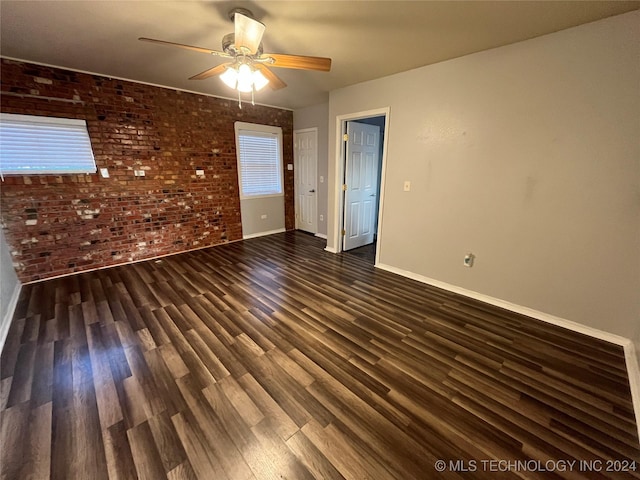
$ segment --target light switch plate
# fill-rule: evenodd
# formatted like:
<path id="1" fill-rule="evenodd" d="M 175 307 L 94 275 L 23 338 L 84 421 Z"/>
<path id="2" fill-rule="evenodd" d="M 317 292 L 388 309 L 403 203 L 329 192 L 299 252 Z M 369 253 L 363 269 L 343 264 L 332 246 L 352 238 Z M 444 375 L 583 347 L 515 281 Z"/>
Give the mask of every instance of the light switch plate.
<path id="1" fill-rule="evenodd" d="M 100 174 L 102 178 L 108 178 L 110 177 L 109 172 L 107 168 L 100 168 Z"/>
<path id="2" fill-rule="evenodd" d="M 404 186 L 403 189 L 406 193 L 407 192 L 411 190 L 411 182 L 407 180 L 407 181 L 404 182 Z"/>
<path id="3" fill-rule="evenodd" d="M 287 164 L 287 169 L 290 171 L 292 171 L 294 168 L 293 164 L 289 163 L 291 164 Z"/>

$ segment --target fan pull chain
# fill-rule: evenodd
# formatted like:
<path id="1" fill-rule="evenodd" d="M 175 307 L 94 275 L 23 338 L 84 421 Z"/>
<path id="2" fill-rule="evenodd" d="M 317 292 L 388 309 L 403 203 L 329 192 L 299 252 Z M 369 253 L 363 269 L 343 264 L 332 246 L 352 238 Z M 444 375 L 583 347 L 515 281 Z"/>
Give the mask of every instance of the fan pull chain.
<path id="1" fill-rule="evenodd" d="M 255 105 L 254 98 L 255 86 L 253 86 L 251 92 L 251 102 L 254 107 Z"/>
<path id="2" fill-rule="evenodd" d="M 239 109 L 242 109 L 241 97 L 241 93 L 242 92 L 238 91 L 238 95 Z"/>

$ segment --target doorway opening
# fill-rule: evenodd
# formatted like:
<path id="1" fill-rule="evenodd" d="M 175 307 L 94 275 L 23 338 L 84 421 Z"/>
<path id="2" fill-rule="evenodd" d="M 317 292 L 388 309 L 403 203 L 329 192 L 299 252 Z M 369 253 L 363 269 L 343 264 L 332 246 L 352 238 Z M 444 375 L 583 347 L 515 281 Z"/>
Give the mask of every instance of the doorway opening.
<path id="1" fill-rule="evenodd" d="M 341 136 L 341 170 L 339 176 L 341 187 L 339 191 L 340 199 L 338 251 L 365 259 L 373 264 L 377 264 L 379 255 L 379 230 L 381 219 L 381 204 L 382 200 L 386 133 L 388 129 L 388 110 L 381 110 L 342 118 L 340 126 Z"/>

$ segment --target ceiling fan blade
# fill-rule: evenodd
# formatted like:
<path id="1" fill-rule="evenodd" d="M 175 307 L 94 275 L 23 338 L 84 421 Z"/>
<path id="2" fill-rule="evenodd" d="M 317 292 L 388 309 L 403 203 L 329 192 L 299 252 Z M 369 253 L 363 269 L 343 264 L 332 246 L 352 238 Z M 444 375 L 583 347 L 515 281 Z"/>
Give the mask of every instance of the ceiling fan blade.
<path id="1" fill-rule="evenodd" d="M 189 80 L 202 80 L 222 73 L 226 70 L 228 63 L 223 63 L 223 64 L 215 66 L 189 78 Z"/>
<path id="2" fill-rule="evenodd" d="M 177 43 L 154 39 L 144 37 L 140 37 L 139 40 L 158 44 L 167 46 L 171 46 L 190 50 L 202 53 L 210 54 L 216 56 L 229 57 L 231 56 L 223 52 L 200 47 Z"/>
<path id="3" fill-rule="evenodd" d="M 323 71 L 327 72 L 330 71 L 331 65 L 331 59 L 323 57 L 302 56 L 282 54 L 265 54 L 261 57 L 271 57 L 275 62 L 268 65 L 271 67 L 286 68 Z"/>
<path id="4" fill-rule="evenodd" d="M 235 38 L 234 42 L 237 50 L 242 50 L 246 49 L 248 54 L 255 54 L 259 46 L 265 29 L 265 25 L 251 18 L 237 12 L 234 14 Z"/>
<path id="5" fill-rule="evenodd" d="M 287 85 L 282 79 L 277 76 L 274 72 L 264 65 L 258 64 L 254 66 L 256 66 L 263 74 L 269 81 L 269 87 L 273 90 L 277 90 L 286 87 Z"/>

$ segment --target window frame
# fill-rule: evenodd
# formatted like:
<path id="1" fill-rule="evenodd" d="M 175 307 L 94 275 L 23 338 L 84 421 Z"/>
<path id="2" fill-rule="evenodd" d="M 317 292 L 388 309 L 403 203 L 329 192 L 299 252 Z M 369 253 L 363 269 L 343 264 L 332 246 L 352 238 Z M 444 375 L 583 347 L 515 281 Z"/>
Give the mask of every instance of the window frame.
<path id="1" fill-rule="evenodd" d="M 235 122 L 236 157 L 237 161 L 238 180 L 239 186 L 239 195 L 241 200 L 249 200 L 274 197 L 281 197 L 285 195 L 284 188 L 284 174 L 283 151 L 283 141 L 282 128 L 280 127 L 258 124 L 243 122 Z M 240 137 L 243 132 L 253 132 L 261 134 L 270 134 L 274 135 L 277 141 L 277 156 L 276 160 L 278 173 L 279 187 L 279 193 L 257 194 L 250 194 L 246 195 L 244 192 L 242 178 L 242 164 L 240 144 Z"/>
<path id="2" fill-rule="evenodd" d="M 6 113 L 2 112 L 0 116 L 0 176 L 63 175 L 95 174 L 97 170 L 91 139 L 85 120 L 57 117 Z M 28 160 L 23 162 L 12 160 L 7 164 L 7 159 L 12 156 L 2 149 L 3 143 L 9 150 L 20 148 L 20 143 L 25 144 L 24 151 L 30 153 L 29 157 L 20 155 L 20 159 Z M 21 128 L 21 137 L 12 136 L 10 141 L 4 140 L 11 123 L 14 129 Z M 65 148 L 71 149 L 72 146 L 75 152 L 64 161 Z M 49 155 L 44 155 L 40 152 L 49 151 L 54 152 Z M 38 158 L 47 158 L 44 162 L 38 162 Z M 64 145 L 65 136 L 68 143 L 68 147 Z M 30 139 L 29 134 L 36 134 Z M 68 158 L 74 158 L 71 163 Z M 44 134 L 48 135 L 45 140 Z M 30 127 L 34 128 L 29 132 Z"/>

